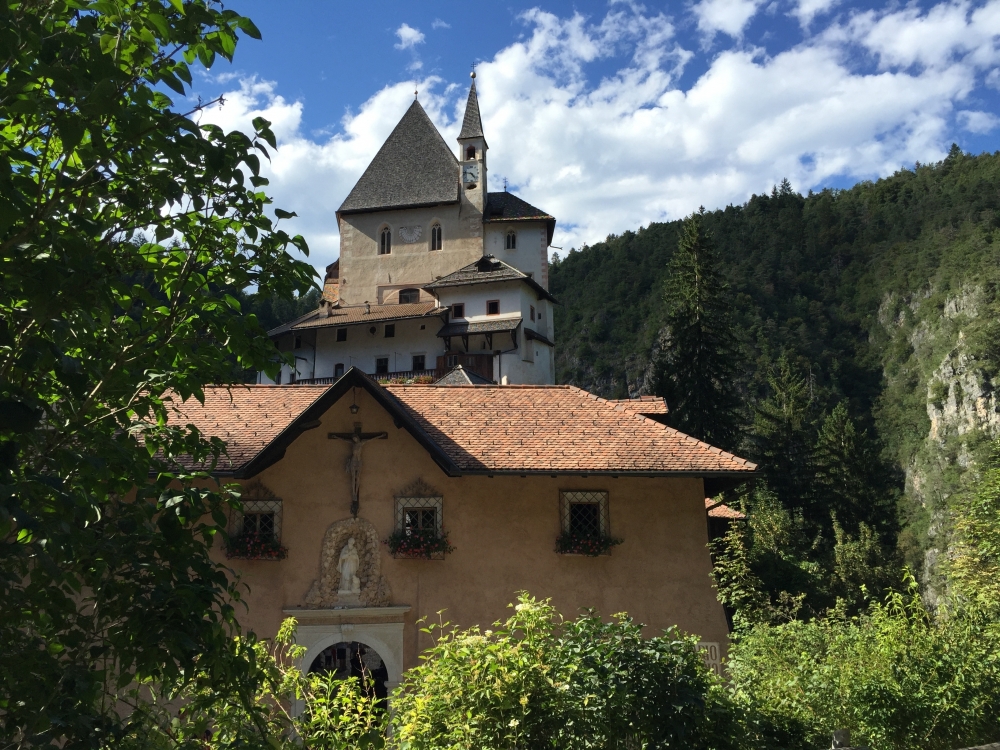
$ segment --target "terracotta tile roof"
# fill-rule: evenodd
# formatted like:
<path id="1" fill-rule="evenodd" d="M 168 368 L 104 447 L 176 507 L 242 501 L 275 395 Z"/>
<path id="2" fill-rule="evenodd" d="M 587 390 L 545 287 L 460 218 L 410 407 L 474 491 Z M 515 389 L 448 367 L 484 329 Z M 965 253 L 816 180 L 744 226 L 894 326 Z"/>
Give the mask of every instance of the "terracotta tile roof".
<path id="1" fill-rule="evenodd" d="M 711 498 L 705 498 L 705 506 L 709 516 L 715 518 L 720 518 L 734 520 L 742 520 L 746 518 L 745 514 L 729 506 L 722 503 L 717 503 Z"/>
<path id="2" fill-rule="evenodd" d="M 388 322 L 407 319 L 438 316 L 445 312 L 446 308 L 439 307 L 436 301 L 428 301 L 408 304 L 362 305 L 341 306 L 333 308 L 330 317 L 324 317 L 318 309 L 268 332 L 270 337 L 291 331 L 327 327 L 335 327 L 370 322 Z"/>
<path id="3" fill-rule="evenodd" d="M 668 414 L 668 409 L 664 398 L 655 396 L 638 396 L 640 397 L 627 399 L 609 400 L 610 403 L 631 411 L 637 414 Z"/>
<path id="4" fill-rule="evenodd" d="M 228 444 L 229 457 L 216 471 L 250 477 L 280 458 L 300 433 L 316 425 L 324 412 L 356 386 L 365 388 L 421 444 L 450 476 L 472 473 L 679 473 L 697 476 L 734 478 L 754 472 L 755 465 L 683 434 L 618 403 L 602 399 L 573 386 L 472 386 L 396 385 L 380 386 L 354 367 L 332 385 L 235 386 L 206 388 L 204 405 L 193 399 L 174 405 L 171 423 L 195 425 L 204 434 L 221 438 Z"/>
<path id="5" fill-rule="evenodd" d="M 225 386 L 205 387 L 205 405 L 192 398 L 184 402 L 175 402 L 171 409 L 170 422 L 177 424 L 192 424 L 203 434 L 224 440 L 228 447 L 228 457 L 221 460 L 218 470 L 225 472 L 241 467 L 255 457 L 330 387 L 325 385 L 276 386 L 272 385 Z"/>
<path id="6" fill-rule="evenodd" d="M 602 399 L 573 386 L 459 386 L 444 388 L 431 386 L 390 385 L 385 388 L 462 471 L 530 472 L 561 471 L 658 473 L 662 472 L 709 473 L 753 472 L 755 465 L 638 414 L 627 407 Z"/>

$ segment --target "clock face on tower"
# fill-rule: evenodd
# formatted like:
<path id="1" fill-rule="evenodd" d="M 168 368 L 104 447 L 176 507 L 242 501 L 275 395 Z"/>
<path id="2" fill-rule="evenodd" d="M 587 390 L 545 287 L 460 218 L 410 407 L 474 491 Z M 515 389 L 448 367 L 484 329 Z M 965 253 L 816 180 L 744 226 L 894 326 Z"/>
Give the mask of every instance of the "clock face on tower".
<path id="1" fill-rule="evenodd" d="M 473 183 L 478 182 L 479 176 L 479 167 L 475 164 L 471 164 L 467 165 L 464 165 L 462 169 L 463 181 L 465 183 Z"/>

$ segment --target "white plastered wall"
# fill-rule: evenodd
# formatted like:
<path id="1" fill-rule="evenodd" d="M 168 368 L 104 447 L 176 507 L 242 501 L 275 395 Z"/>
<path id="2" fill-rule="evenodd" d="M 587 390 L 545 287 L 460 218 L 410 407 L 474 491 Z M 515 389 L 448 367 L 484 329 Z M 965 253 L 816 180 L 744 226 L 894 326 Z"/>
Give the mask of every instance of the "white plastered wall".
<path id="1" fill-rule="evenodd" d="M 484 243 L 485 252 L 529 275 L 544 288 L 548 288 L 547 261 L 547 230 L 545 222 L 538 221 L 508 222 L 486 223 Z M 516 232 L 516 249 L 506 250 L 506 236 L 509 231 Z"/>

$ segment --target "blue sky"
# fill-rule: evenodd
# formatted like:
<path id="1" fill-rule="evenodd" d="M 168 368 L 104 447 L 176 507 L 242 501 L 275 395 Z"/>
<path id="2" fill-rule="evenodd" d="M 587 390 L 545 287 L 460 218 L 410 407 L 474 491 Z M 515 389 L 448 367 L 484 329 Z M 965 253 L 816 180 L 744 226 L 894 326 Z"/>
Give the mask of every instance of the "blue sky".
<path id="1" fill-rule="evenodd" d="M 939 160 L 953 141 L 972 152 L 996 151 L 1000 106 L 1000 2 L 853 3 L 848 0 L 701 0 L 697 2 L 369 3 L 234 0 L 226 5 L 254 19 L 265 39 L 241 41 L 233 65 L 219 64 L 196 81 L 197 96 L 226 95 L 226 104 L 205 116 L 227 128 L 244 128 L 259 113 L 273 120 L 280 146 L 268 170 L 276 205 L 299 213 L 292 228 L 307 236 L 317 267 L 335 259 L 339 241 L 334 212 L 419 89 L 421 102 L 447 138 L 454 138 L 466 96 L 471 62 L 479 62 L 477 82 L 489 146 L 490 189 L 501 189 L 503 177 L 524 198 L 554 214 L 559 221 L 554 244 L 568 249 L 655 221 L 678 218 L 703 205 L 714 208 L 741 202 L 787 177 L 797 190 L 843 187 L 923 161 Z"/>

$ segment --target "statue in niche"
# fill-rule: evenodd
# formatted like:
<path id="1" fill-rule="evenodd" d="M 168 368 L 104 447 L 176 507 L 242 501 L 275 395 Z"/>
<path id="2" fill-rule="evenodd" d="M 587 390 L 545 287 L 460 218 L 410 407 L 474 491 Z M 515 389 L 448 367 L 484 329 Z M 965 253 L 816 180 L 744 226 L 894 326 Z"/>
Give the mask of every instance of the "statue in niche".
<path id="1" fill-rule="evenodd" d="M 360 579 L 357 574 L 360 562 L 354 539 L 350 536 L 340 554 L 338 566 L 340 574 L 340 584 L 338 594 L 356 596 L 361 594 Z"/>

